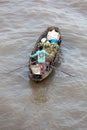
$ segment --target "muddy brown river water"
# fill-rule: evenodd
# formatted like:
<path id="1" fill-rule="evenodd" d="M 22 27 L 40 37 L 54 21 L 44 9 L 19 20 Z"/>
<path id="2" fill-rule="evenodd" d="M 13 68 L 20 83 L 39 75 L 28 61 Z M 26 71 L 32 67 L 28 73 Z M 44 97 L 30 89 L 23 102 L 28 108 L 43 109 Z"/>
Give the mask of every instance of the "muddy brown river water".
<path id="1" fill-rule="evenodd" d="M 74 1 L 68 0 L 23 0 L 0 0 L 0 130 L 87 130 L 87 0 L 72 0 Z M 48 26 L 55 26 L 59 27 L 62 35 L 62 44 L 61 49 L 62 53 L 60 58 L 61 64 L 55 68 L 54 72 L 47 79 L 40 83 L 36 83 L 31 81 L 28 76 L 28 67 L 27 65 L 31 51 L 36 41 L 40 35 Z"/>

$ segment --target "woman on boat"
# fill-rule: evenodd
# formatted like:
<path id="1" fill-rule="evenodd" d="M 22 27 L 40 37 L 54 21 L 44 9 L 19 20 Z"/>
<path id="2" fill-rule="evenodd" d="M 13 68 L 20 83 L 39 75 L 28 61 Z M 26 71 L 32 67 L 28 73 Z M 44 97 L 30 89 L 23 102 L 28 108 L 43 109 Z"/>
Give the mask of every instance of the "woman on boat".
<path id="1" fill-rule="evenodd" d="M 34 54 L 33 54 L 29 57 L 33 57 L 32 58 L 37 56 L 38 62 L 42 71 L 43 74 L 45 70 L 45 69 L 46 56 L 53 56 L 53 54 L 50 54 L 43 49 L 43 46 L 40 46 L 38 51 Z"/>

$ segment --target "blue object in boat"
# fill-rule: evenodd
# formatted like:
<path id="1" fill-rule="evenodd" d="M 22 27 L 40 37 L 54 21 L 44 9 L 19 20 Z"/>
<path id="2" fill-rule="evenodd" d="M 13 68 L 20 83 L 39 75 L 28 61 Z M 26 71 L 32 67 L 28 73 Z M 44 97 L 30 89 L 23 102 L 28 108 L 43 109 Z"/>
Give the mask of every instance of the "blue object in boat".
<path id="1" fill-rule="evenodd" d="M 58 44 L 58 40 L 56 39 L 51 39 L 53 40 L 49 40 L 49 42 L 56 44 Z"/>

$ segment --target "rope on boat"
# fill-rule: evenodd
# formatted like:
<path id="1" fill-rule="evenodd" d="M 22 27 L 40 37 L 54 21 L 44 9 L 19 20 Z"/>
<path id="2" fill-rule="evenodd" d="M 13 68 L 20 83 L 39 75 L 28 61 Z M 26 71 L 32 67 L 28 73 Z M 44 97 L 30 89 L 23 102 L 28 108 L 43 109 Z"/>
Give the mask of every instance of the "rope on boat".
<path id="1" fill-rule="evenodd" d="M 0 73 L 1 74 L 9 74 L 14 72 L 25 67 L 29 65 L 29 62 L 25 63 L 27 64 L 22 64 L 21 66 L 9 71 L 10 72 Z M 34 62 L 30 63 L 32 64 L 36 62 L 35 60 Z"/>
<path id="2" fill-rule="evenodd" d="M 29 65 L 29 62 L 25 63 L 27 64 L 21 64 L 23 65 L 10 71 L 5 73 L 0 73 L 1 74 L 9 74 L 14 72 L 25 67 Z M 69 73 L 62 70 L 59 70 L 69 76 L 74 77 L 75 77 L 75 76 Z M 52 65 L 51 67 L 55 69 L 56 69 L 56 67 Z M 37 62 L 35 61 L 33 62 L 31 63 L 33 63 Z"/>
<path id="3" fill-rule="evenodd" d="M 60 70 L 61 72 L 67 75 L 73 77 L 77 77 L 69 73 L 62 70 Z M 56 67 L 52 65 L 51 67 L 55 69 L 56 69 Z"/>
<path id="4" fill-rule="evenodd" d="M 25 67 L 29 65 L 29 62 L 25 64 L 21 64 L 23 65 L 10 71 L 9 72 L 1 73 L 0 74 L 9 74 L 14 72 Z"/>
<path id="5" fill-rule="evenodd" d="M 74 77 L 76 76 L 72 75 L 71 74 L 64 71 L 60 70 L 62 72 L 68 75 L 69 76 Z"/>

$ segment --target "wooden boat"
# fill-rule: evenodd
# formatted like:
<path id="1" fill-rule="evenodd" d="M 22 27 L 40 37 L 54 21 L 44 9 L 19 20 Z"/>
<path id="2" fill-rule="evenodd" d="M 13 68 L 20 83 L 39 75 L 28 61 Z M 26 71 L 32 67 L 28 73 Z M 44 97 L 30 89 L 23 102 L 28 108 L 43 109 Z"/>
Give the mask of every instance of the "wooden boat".
<path id="1" fill-rule="evenodd" d="M 52 26 L 50 27 L 49 27 L 44 31 L 36 42 L 36 43 L 31 53 L 31 55 L 35 53 L 37 51 L 38 51 L 39 46 L 43 46 L 45 50 L 49 53 L 53 54 L 53 56 L 47 57 L 46 58 L 45 69 L 44 73 L 41 73 L 41 68 L 37 61 L 37 57 L 31 58 L 29 60 L 29 75 L 30 79 L 34 80 L 35 81 L 41 81 L 46 78 L 52 73 L 54 64 L 57 62 L 58 62 L 60 50 L 61 40 L 61 35 L 58 27 Z M 48 41 L 42 42 L 41 42 L 43 38 L 47 38 L 47 35 L 49 31 L 51 31 L 54 30 L 59 33 L 60 37 L 59 35 L 58 43 L 57 44 L 53 44 Z"/>

